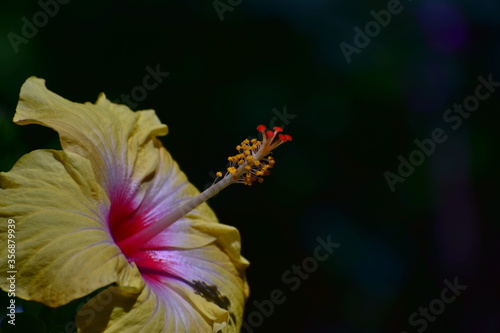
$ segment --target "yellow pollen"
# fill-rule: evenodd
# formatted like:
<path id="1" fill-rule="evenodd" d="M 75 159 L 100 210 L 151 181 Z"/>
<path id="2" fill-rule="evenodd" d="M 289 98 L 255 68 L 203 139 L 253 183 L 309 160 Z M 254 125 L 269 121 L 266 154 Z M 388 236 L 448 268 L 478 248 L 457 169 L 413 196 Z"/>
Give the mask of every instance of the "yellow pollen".
<path id="1" fill-rule="evenodd" d="M 222 172 L 217 172 L 216 175 L 223 178 L 224 184 L 230 181 L 240 183 L 247 185 L 251 185 L 256 181 L 263 182 L 263 176 L 269 175 L 275 163 L 274 157 L 269 155 L 270 152 L 285 141 L 291 141 L 290 135 L 277 135 L 276 129 L 273 136 L 268 136 L 263 125 L 257 126 L 262 135 L 262 140 L 254 139 L 246 139 L 236 146 L 237 154 L 233 156 L 228 157 L 229 166 L 227 167 L 227 171 L 230 175 L 223 176 Z"/>
<path id="2" fill-rule="evenodd" d="M 228 167 L 227 170 L 230 174 L 235 175 L 237 173 L 237 169 L 234 167 Z"/>

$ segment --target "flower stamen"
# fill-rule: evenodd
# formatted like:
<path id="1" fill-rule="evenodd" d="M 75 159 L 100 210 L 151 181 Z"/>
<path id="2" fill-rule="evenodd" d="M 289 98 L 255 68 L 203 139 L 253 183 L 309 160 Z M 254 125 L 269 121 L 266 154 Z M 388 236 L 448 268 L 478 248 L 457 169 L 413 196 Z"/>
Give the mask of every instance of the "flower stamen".
<path id="1" fill-rule="evenodd" d="M 269 175 L 275 164 L 274 157 L 269 155 L 275 148 L 284 143 L 292 140 L 292 136 L 285 134 L 278 134 L 284 130 L 280 127 L 274 127 L 273 131 L 269 130 L 263 125 L 258 125 L 257 129 L 262 135 L 262 140 L 253 139 L 251 140 L 246 139 L 236 146 L 238 154 L 228 157 L 229 164 L 225 176 L 220 171 L 216 173 L 217 178 L 213 185 L 184 204 L 175 209 L 161 219 L 148 226 L 142 230 L 119 242 L 120 248 L 127 248 L 136 247 L 136 244 L 144 244 L 151 239 L 204 202 L 228 186 L 234 183 L 240 183 L 250 186 L 256 181 L 262 184 L 264 176 Z"/>
<path id="2" fill-rule="evenodd" d="M 265 157 L 274 149 L 283 143 L 293 139 L 290 135 L 277 134 L 284 131 L 281 127 L 274 127 L 273 131 L 269 130 L 263 125 L 258 125 L 257 130 L 262 133 L 262 141 L 255 139 L 250 140 L 246 139 L 240 144 L 236 146 L 238 154 L 229 157 L 230 166 L 226 169 L 233 178 L 234 182 L 250 186 L 256 181 L 263 183 L 263 177 L 270 174 L 270 170 L 275 163 L 271 156 Z"/>

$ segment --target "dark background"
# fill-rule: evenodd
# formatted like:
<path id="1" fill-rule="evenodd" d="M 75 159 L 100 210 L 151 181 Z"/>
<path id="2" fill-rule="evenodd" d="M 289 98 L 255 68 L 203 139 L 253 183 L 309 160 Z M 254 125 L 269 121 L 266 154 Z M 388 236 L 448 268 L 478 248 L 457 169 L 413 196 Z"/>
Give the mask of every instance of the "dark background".
<path id="1" fill-rule="evenodd" d="M 241 232 L 244 256 L 252 263 L 247 272 L 251 293 L 244 316 L 256 332 L 418 332 L 500 332 L 499 246 L 498 177 L 499 112 L 500 90 L 493 93 L 455 130 L 443 118 L 445 111 L 474 93 L 480 75 L 500 82 L 500 3 L 496 1 L 401 1 L 402 10 L 347 62 L 339 45 L 342 41 L 354 45 L 355 27 L 363 29 L 373 18 L 369 11 L 387 9 L 387 1 L 255 0 L 232 1 L 232 11 L 224 12 L 221 20 L 211 1 L 72 1 L 59 7 L 59 12 L 38 29 L 38 33 L 14 49 L 7 35 L 12 32 L 22 37 L 23 16 L 33 23 L 33 15 L 42 10 L 35 0 L 0 3 L 0 171 L 8 171 L 19 157 L 36 148 L 59 148 L 56 132 L 39 126 L 15 126 L 12 121 L 21 85 L 31 75 L 45 78 L 49 89 L 75 102 L 95 101 L 101 91 L 113 101 L 142 83 L 147 66 L 171 73 L 133 109 L 155 109 L 160 119 L 169 126 L 170 134 L 161 140 L 199 190 L 212 181 L 213 172 L 223 169 L 236 144 L 246 137 L 255 135 L 258 123 L 269 126 L 277 111 L 289 114 L 285 128 L 294 140 L 275 151 L 276 167 L 264 183 L 250 188 L 235 184 L 209 201 L 222 223 L 236 226 Z M 435 128 L 442 128 L 448 137 L 392 192 L 383 173 L 398 173 L 399 155 L 407 159 L 417 147 L 414 141 L 428 139 Z M 409 315 L 441 297 L 445 279 L 469 286 L 427 326 L 410 324 Z M 314 254 L 318 236 L 325 240 L 329 237 L 341 246 L 326 260 L 318 263 L 296 289 L 282 275 Z M 282 291 L 286 300 L 265 317 L 254 303 L 266 303 L 275 288 Z M 36 309 L 31 315 L 46 323 L 52 320 L 45 310 Z"/>

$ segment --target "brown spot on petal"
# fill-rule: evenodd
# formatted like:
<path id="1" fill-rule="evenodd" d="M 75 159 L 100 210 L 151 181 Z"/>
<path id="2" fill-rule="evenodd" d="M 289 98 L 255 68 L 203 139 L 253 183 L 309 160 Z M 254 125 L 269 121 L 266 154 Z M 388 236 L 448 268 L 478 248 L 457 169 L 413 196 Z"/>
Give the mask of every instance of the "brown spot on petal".
<path id="1" fill-rule="evenodd" d="M 208 285 L 206 282 L 193 280 L 191 284 L 192 288 L 195 290 L 195 294 L 202 296 L 206 300 L 215 304 L 224 310 L 228 310 L 231 303 L 228 297 L 222 295 L 218 289 L 218 287 L 214 285 Z M 236 324 L 236 316 L 231 312 L 229 312 L 230 318 L 230 325 Z"/>

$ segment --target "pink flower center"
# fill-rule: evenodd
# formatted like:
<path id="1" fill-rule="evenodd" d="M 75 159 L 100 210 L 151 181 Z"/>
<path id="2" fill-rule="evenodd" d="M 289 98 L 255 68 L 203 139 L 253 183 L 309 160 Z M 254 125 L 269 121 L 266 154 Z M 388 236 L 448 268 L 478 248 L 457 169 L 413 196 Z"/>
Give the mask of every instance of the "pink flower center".
<path id="1" fill-rule="evenodd" d="M 140 231 L 140 230 L 144 228 L 148 221 L 147 220 L 132 203 L 130 199 L 113 199 L 108 216 L 108 223 L 110 232 L 113 239 L 127 258 L 129 258 L 140 247 L 134 246 L 132 247 L 122 243 L 121 241 Z"/>

